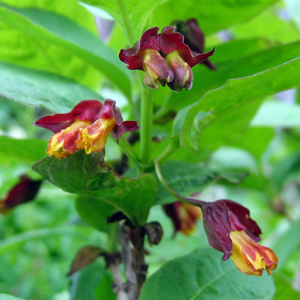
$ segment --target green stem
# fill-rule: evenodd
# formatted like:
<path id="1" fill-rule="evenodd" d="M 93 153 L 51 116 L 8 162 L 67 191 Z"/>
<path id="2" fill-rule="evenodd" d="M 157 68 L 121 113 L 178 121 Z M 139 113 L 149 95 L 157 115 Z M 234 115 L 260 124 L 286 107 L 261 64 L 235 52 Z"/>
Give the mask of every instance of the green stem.
<path id="1" fill-rule="evenodd" d="M 119 229 L 119 224 L 117 223 L 113 223 L 109 225 L 110 227 L 109 234 L 107 237 L 107 251 L 110 252 L 116 252 L 118 249 L 118 240 L 117 240 Z"/>
<path id="2" fill-rule="evenodd" d="M 171 155 L 180 147 L 179 143 L 179 139 L 175 138 L 173 139 L 172 139 L 170 143 L 167 147 L 160 155 L 157 159 L 157 161 L 161 164 L 165 162 L 169 157 Z"/>
<path id="3" fill-rule="evenodd" d="M 151 92 L 150 89 L 144 89 L 144 86 L 141 101 L 140 122 L 141 126 L 140 133 L 140 140 L 141 144 L 140 153 L 140 158 L 143 165 L 149 165 L 151 160 L 151 156 L 152 134 L 153 111 L 153 100 L 151 96 Z"/>
<path id="4" fill-rule="evenodd" d="M 154 160 L 155 167 L 157 176 L 159 180 L 166 190 L 173 196 L 180 201 L 189 204 L 193 204 L 197 206 L 201 207 L 203 203 L 203 201 L 185 197 L 177 193 L 173 190 L 171 188 L 166 182 L 162 175 L 161 169 L 158 161 L 156 160 Z"/>
<path id="5" fill-rule="evenodd" d="M 127 36 L 129 43 L 133 45 L 135 42 L 134 36 L 132 28 L 128 15 L 126 7 L 125 2 L 124 0 L 117 0 L 117 2 L 124 27 L 124 30 Z"/>

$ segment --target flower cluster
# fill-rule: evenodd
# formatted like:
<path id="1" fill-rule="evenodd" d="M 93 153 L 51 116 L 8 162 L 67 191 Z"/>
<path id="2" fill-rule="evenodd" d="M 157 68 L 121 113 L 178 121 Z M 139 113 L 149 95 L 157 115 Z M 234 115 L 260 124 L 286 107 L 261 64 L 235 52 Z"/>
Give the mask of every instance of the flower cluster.
<path id="1" fill-rule="evenodd" d="M 21 204 L 26 203 L 33 200 L 36 196 L 40 188 L 42 181 L 40 180 L 34 181 L 36 180 L 32 180 L 26 175 L 22 175 L 20 178 L 19 182 L 11 189 L 6 197 L 0 201 L 0 212 L 1 214 L 5 214 L 15 207 Z"/>
<path id="2" fill-rule="evenodd" d="M 138 129 L 137 122 L 133 121 L 123 121 L 120 111 L 115 105 L 115 101 L 108 99 L 103 104 L 97 100 L 85 100 L 76 105 L 71 112 L 63 114 L 57 114 L 50 116 L 46 116 L 38 120 L 34 125 L 51 130 L 55 133 L 50 140 L 47 149 L 48 155 L 57 157 L 59 159 L 66 157 L 80 149 L 84 149 L 87 155 L 94 151 L 99 152 L 103 151 L 109 134 L 111 133 L 113 137 L 117 140 L 125 133 L 129 131 L 133 131 Z"/>
<path id="3" fill-rule="evenodd" d="M 190 48 L 184 41 L 184 36 L 180 33 L 176 32 L 174 27 L 165 27 L 159 35 L 158 32 L 158 26 L 145 31 L 140 40 L 131 48 L 124 50 L 123 48 L 120 52 L 119 57 L 122 62 L 126 63 L 128 69 L 133 70 L 140 70 L 145 71 L 146 74 L 144 80 L 145 84 L 152 88 L 158 89 L 160 84 L 164 86 L 167 84 L 173 91 L 179 91 L 183 88 L 189 90 L 192 86 L 193 74 L 191 68 L 197 64 L 201 63 L 214 53 L 214 49 L 207 53 L 199 53 L 190 49 Z"/>
<path id="4" fill-rule="evenodd" d="M 177 20 L 172 22 L 172 26 L 176 26 L 176 31 L 184 35 L 184 43 L 188 45 L 191 50 L 197 52 L 202 53 L 204 50 L 204 41 L 205 41 L 203 32 L 199 26 L 197 20 L 193 18 L 186 21 L 181 21 Z M 205 65 L 210 69 L 215 70 L 216 66 L 207 59 L 202 62 L 201 63 Z"/>
<path id="5" fill-rule="evenodd" d="M 278 259 L 272 250 L 257 243 L 260 239 L 261 230 L 255 221 L 251 219 L 249 210 L 236 202 L 229 200 L 219 200 L 217 201 L 208 203 L 201 201 L 201 205 L 203 212 L 204 227 L 208 238 L 209 244 L 214 248 L 224 253 L 223 260 L 226 260 L 230 257 L 240 271 L 246 274 L 251 275 L 261 276 L 264 269 L 266 269 L 269 275 L 277 267 Z"/>

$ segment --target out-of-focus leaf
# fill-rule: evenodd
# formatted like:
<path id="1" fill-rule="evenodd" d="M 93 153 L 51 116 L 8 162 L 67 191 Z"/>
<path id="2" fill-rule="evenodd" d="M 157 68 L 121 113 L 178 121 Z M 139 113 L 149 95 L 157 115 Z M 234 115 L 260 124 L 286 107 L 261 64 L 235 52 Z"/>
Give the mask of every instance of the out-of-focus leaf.
<path id="1" fill-rule="evenodd" d="M 217 120 L 221 116 L 223 117 L 233 110 L 251 103 L 253 101 L 281 91 L 300 86 L 300 60 L 299 58 L 260 73 L 245 78 L 230 80 L 222 87 L 207 93 L 195 104 L 190 108 L 186 116 L 185 122 L 181 134 L 181 144 L 185 147 L 191 150 L 197 150 L 198 146 L 199 130 L 206 130 L 210 123 Z M 198 120 L 196 118 L 199 112 L 204 113 L 210 112 L 211 114 L 203 120 Z M 198 124 L 194 124 L 196 119 Z M 242 114 L 240 118 L 244 117 Z"/>
<path id="2" fill-rule="evenodd" d="M 248 276 L 238 271 L 231 260 L 223 262 L 221 259 L 221 254 L 214 250 L 205 248 L 206 249 L 200 249 L 190 254 L 168 262 L 165 264 L 146 281 L 141 294 L 140 300 L 171 300 L 175 299 L 188 300 L 200 300 L 204 299 L 217 300 L 226 300 L 231 299 L 242 300 L 246 299 L 269 300 L 273 299 L 275 289 L 271 278 L 265 275 L 261 277 L 252 276 Z"/>
<path id="3" fill-rule="evenodd" d="M 0 61 L 0 99 L 9 99 L 33 106 L 43 106 L 54 112 L 60 113 L 64 113 L 71 110 L 80 101 L 86 99 L 96 99 L 103 100 L 102 96 L 79 84 L 72 80 L 57 75 L 42 71 L 33 70 L 26 68 L 15 66 L 11 64 Z"/>
<path id="4" fill-rule="evenodd" d="M 191 194 L 202 191 L 206 187 L 220 180 L 224 180 L 233 183 L 238 183 L 244 178 L 244 174 L 238 173 L 235 174 L 224 171 L 220 172 L 215 171 L 203 165 L 177 161 L 169 161 L 161 166 L 162 173 L 167 183 L 173 190 L 182 195 L 187 196 L 191 196 Z M 162 185 L 159 185 L 157 198 L 155 204 L 164 204 L 176 201 L 174 197 L 168 193 Z"/>
<path id="5" fill-rule="evenodd" d="M 44 229 L 41 229 L 33 230 L 16 235 L 1 241 L 0 242 L 0 254 L 10 252 L 15 249 L 18 249 L 23 243 L 34 240 L 39 239 L 55 237 L 56 236 L 73 235 L 81 239 L 86 240 L 86 236 L 82 235 L 75 231 L 67 228 L 48 228 Z"/>
<path id="6" fill-rule="evenodd" d="M 236 38 L 249 38 L 258 36 L 262 36 L 266 37 L 271 40 L 279 41 L 285 43 L 291 42 L 299 39 L 300 35 L 300 31 L 298 29 L 293 23 L 283 19 L 278 15 L 278 11 L 274 10 L 267 10 L 262 13 L 249 22 L 238 26 L 234 26 L 231 31 Z M 265 24 L 272 24 L 272 26 L 265 26 Z"/>
<path id="7" fill-rule="evenodd" d="M 295 22 L 299 29 L 300 31 L 300 2 L 297 0 L 284 0 L 285 5 L 288 12 L 291 16 L 294 22 Z"/>
<path id="8" fill-rule="evenodd" d="M 285 127 L 300 127 L 300 105 L 294 105 L 281 102 L 269 101 L 268 102 L 264 102 L 251 122 L 251 125 L 254 126 Z"/>
<path id="9" fill-rule="evenodd" d="M 89 265 L 95 261 L 100 256 L 104 254 L 104 250 L 96 246 L 87 245 L 89 246 L 85 246 L 78 251 L 70 267 L 70 269 L 67 275 L 68 276 L 69 276 Z"/>
<path id="10" fill-rule="evenodd" d="M 244 22 L 254 17 L 260 12 L 279 0 L 258 0 L 254 1 L 242 0 L 236 0 L 232 1 L 224 0 L 202 0 L 196 3 L 192 0 L 181 1 L 179 0 L 172 0 L 160 6 L 154 11 L 151 24 L 154 26 L 164 27 L 169 25 L 174 20 L 186 20 L 190 18 L 196 18 L 205 34 L 210 34 L 230 27 L 230 26 Z"/>
<path id="11" fill-rule="evenodd" d="M 270 178 L 273 182 L 275 186 L 279 187 L 281 186 L 295 174 L 300 171 L 300 152 L 298 151 L 294 153 L 284 157 L 275 164 L 272 171 Z"/>
<path id="12" fill-rule="evenodd" d="M 8 137 L 4 136 L 0 136 L 0 163 L 3 165 L 7 164 L 24 162 L 25 163 L 33 163 L 39 160 L 45 156 L 47 146 L 47 142 L 39 140 L 31 139 L 33 140 L 27 139 L 15 139 Z"/>
<path id="13" fill-rule="evenodd" d="M 112 16 L 116 21 L 120 23 L 122 27 L 126 27 L 130 26 L 133 32 L 133 36 L 136 40 L 131 42 L 136 42 L 140 37 L 141 33 L 146 22 L 148 17 L 153 11 L 156 7 L 169 0 L 120 0 L 122 1 L 114 0 L 107 1 L 103 0 L 81 0 L 79 1 L 93 6 L 99 7 L 104 10 Z"/>
<path id="14" fill-rule="evenodd" d="M 300 237 L 299 233 L 300 223 L 300 219 L 299 219 L 291 223 L 289 228 L 283 233 L 278 237 L 275 240 L 272 246 L 273 251 L 275 252 L 280 262 L 278 265 L 278 270 L 282 268 L 284 264 L 291 254 L 300 244 Z"/>
<path id="15" fill-rule="evenodd" d="M 156 189 L 157 183 L 155 177 L 151 174 L 145 174 L 133 179 L 126 178 L 119 175 L 103 161 L 103 153 L 98 153 L 94 152 L 87 155 L 81 150 L 66 158 L 59 160 L 54 157 L 47 157 L 33 165 L 33 170 L 55 185 L 68 192 L 82 194 L 86 193 L 92 197 L 95 197 L 95 201 L 103 201 L 111 205 L 120 210 L 128 216 L 134 225 L 139 225 L 144 224 L 147 218 L 150 209 L 154 201 L 156 194 Z"/>
<path id="16" fill-rule="evenodd" d="M 111 225 L 107 224 L 107 218 L 115 212 L 115 208 L 112 206 L 106 203 L 88 195 L 82 194 L 77 197 L 76 202 L 76 209 L 79 214 L 84 221 L 88 224 L 101 231 L 109 232 Z"/>
<path id="17" fill-rule="evenodd" d="M 169 98 L 165 106 L 171 110 L 176 110 L 184 107 L 188 105 L 193 104 L 201 98 L 205 93 L 214 89 L 222 87 L 229 80 L 227 79 L 239 78 L 255 74 L 277 66 L 293 59 L 299 57 L 300 41 L 288 44 L 275 47 L 236 59 L 221 65 L 217 65 L 218 69 L 215 71 L 209 70 L 202 65 L 196 66 L 193 69 L 194 78 L 192 90 L 188 91 L 183 90 L 179 93 L 172 93 Z M 220 46 L 220 52 L 217 47 L 214 54 L 211 59 L 213 62 L 215 56 L 218 61 L 223 55 L 222 51 L 226 52 Z"/>
<path id="18" fill-rule="evenodd" d="M 276 289 L 276 293 L 273 299 L 274 300 L 296 299 L 299 299 L 300 297 L 300 292 L 295 290 L 290 282 L 287 281 L 284 277 L 277 273 L 274 274 L 274 278 Z"/>
<path id="19" fill-rule="evenodd" d="M 11 295 L 5 294 L 0 294 L 0 300 L 26 300 L 22 298 L 18 298 Z"/>
<path id="20" fill-rule="evenodd" d="M 110 273 L 110 271 L 105 269 L 103 262 L 97 260 L 96 262 L 88 266 L 81 271 L 75 274 L 71 277 L 72 281 L 71 284 L 70 293 L 71 295 L 70 300 L 96 300 L 101 299 L 105 294 L 105 300 L 116 300 L 116 297 L 112 289 L 113 282 Z"/>
<path id="21" fill-rule="evenodd" d="M 45 40 L 51 44 L 58 45 L 71 52 L 72 54 L 81 58 L 96 68 L 115 84 L 119 87 L 122 92 L 129 98 L 131 94 L 129 73 L 124 66 L 119 60 L 117 55 L 96 36 L 84 28 L 72 21 L 60 15 L 37 9 L 24 8 L 16 8 L 0 4 L 0 13 L 1 21 L 6 23 L 18 29 L 34 38 Z"/>

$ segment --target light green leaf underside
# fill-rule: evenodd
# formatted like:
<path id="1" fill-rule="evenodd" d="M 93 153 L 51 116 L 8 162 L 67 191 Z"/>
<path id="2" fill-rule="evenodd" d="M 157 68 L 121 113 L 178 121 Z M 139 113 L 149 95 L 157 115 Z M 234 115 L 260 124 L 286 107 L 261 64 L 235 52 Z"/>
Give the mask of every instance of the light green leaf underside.
<path id="1" fill-rule="evenodd" d="M 118 86 L 123 93 L 129 98 L 131 94 L 129 73 L 123 64 L 119 61 L 118 56 L 95 35 L 89 31 L 70 20 L 60 15 L 33 8 L 16 8 L 0 4 L 0 16 L 1 20 L 12 27 L 20 30 L 24 33 L 32 37 L 47 41 L 48 43 L 57 45 L 71 52 L 72 54 L 81 58 L 96 68 Z"/>
<path id="2" fill-rule="evenodd" d="M 181 142 L 183 146 L 191 150 L 196 150 L 198 146 L 198 139 L 200 129 L 204 131 L 206 126 L 207 126 L 219 117 L 227 114 L 235 109 L 240 108 L 246 105 L 250 105 L 252 101 L 274 94 L 281 91 L 297 87 L 300 85 L 300 59 L 298 58 L 284 64 L 254 75 L 239 79 L 234 79 L 230 80 L 222 87 L 207 93 L 196 103 L 190 108 L 186 116 L 181 135 Z M 210 112 L 210 115 L 202 120 L 194 121 L 199 112 Z M 242 119 L 243 115 L 235 116 Z"/>

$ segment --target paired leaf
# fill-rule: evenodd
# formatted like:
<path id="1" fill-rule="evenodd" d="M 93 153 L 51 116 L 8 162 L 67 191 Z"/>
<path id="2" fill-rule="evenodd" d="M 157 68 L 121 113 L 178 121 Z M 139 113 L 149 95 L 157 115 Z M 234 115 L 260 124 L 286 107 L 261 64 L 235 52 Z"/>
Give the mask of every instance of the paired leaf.
<path id="1" fill-rule="evenodd" d="M 200 249 L 190 254 L 168 262 L 165 264 L 146 281 L 141 294 L 140 300 L 171 300 L 175 299 L 186 300 L 200 300 L 204 299 L 217 300 L 226 300 L 230 299 L 241 300 L 249 299 L 264 300 L 269 300 L 273 299 L 275 289 L 271 278 L 265 275 L 261 277 L 251 276 L 246 275 L 238 271 L 231 260 L 223 262 L 221 258 L 221 254 L 214 250 L 205 248 L 206 249 Z"/>
<path id="2" fill-rule="evenodd" d="M 198 142 L 199 132 L 202 128 L 206 127 L 216 119 L 227 114 L 237 108 L 243 108 L 246 104 L 250 106 L 252 101 L 271 95 L 278 92 L 296 87 L 300 85 L 300 59 L 298 58 L 274 68 L 265 71 L 245 78 L 229 80 L 224 86 L 216 90 L 211 91 L 207 93 L 195 104 L 190 108 L 186 116 L 181 135 L 181 144 L 185 147 L 191 150 L 197 150 L 198 146 Z M 201 120 L 197 119 L 198 112 L 205 113 L 211 112 L 210 113 L 209 117 Z M 241 115 L 235 117 L 242 119 L 245 116 Z M 255 110 L 257 107 L 253 106 Z"/>
<path id="3" fill-rule="evenodd" d="M 94 197 L 94 201 L 103 201 L 111 205 L 120 210 L 127 215 L 134 225 L 141 225 L 145 223 L 147 217 L 156 195 L 156 178 L 151 174 L 145 174 L 134 179 L 130 179 L 119 175 L 103 161 L 103 153 L 93 153 L 86 155 L 83 151 L 79 151 L 74 154 L 64 159 L 58 160 L 54 157 L 47 157 L 38 162 L 33 166 L 33 170 L 35 171 L 55 185 L 66 191 L 71 193 L 88 194 L 92 197 Z"/>
<path id="4" fill-rule="evenodd" d="M 129 73 L 126 69 L 124 65 L 120 62 L 116 53 L 108 47 L 96 36 L 76 23 L 60 15 L 42 10 L 33 8 L 16 8 L 2 4 L 0 4 L 0 15 L 1 21 L 11 26 L 20 30 L 35 39 L 45 40 L 50 44 L 55 44 L 71 52 L 72 54 L 81 58 L 96 68 L 118 86 L 123 93 L 129 98 L 131 94 Z"/>
<path id="5" fill-rule="evenodd" d="M 86 99 L 96 99 L 103 100 L 102 96 L 79 84 L 72 80 L 51 73 L 20 67 L 4 62 L 0 62 L 0 99 L 10 99 L 32 106 L 41 106 L 45 107 L 51 111 L 59 113 L 64 113 L 69 111 L 80 101 Z"/>

